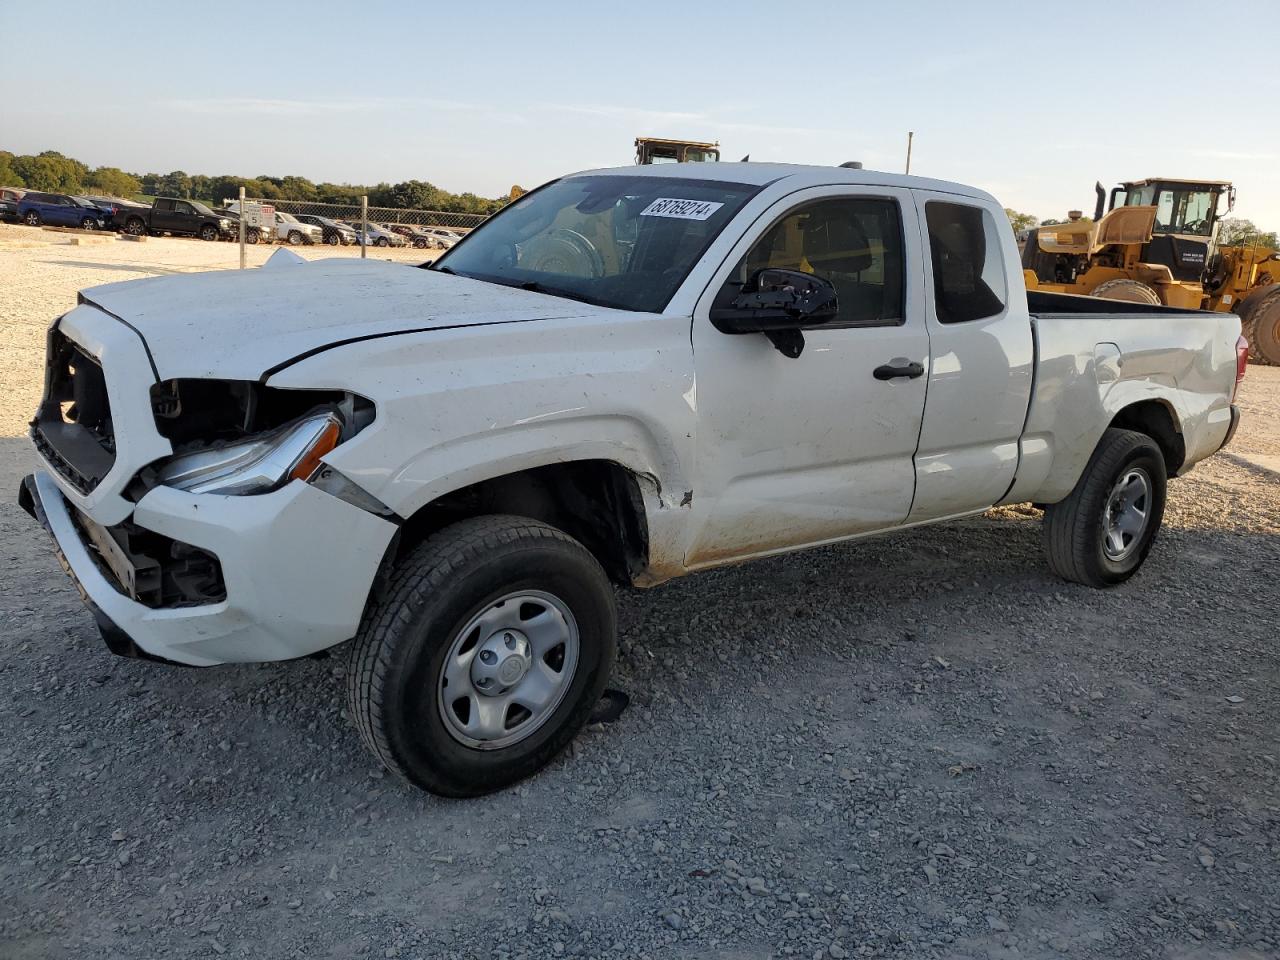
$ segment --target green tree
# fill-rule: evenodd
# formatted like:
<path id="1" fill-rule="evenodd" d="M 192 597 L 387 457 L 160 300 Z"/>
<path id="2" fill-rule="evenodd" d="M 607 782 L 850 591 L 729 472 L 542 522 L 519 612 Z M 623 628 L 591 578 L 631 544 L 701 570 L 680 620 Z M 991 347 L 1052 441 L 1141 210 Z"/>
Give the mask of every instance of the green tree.
<path id="1" fill-rule="evenodd" d="M 24 182 L 25 186 L 34 190 L 67 193 L 79 193 L 83 188 L 80 171 L 84 166 L 51 151 L 37 156 L 16 156 L 11 163 L 13 169 Z"/>
<path id="2" fill-rule="evenodd" d="M 279 183 L 279 187 L 284 198 L 303 201 L 314 201 L 317 197 L 317 188 L 313 183 L 304 177 L 296 176 L 284 176 Z"/>
<path id="3" fill-rule="evenodd" d="M 160 182 L 160 193 L 165 196 L 184 198 L 190 198 L 192 184 L 190 176 L 181 170 L 168 173 Z"/>
<path id="4" fill-rule="evenodd" d="M 107 195 L 126 198 L 141 192 L 142 186 L 138 178 L 115 167 L 99 167 L 90 173 L 86 180 L 86 187 L 97 192 Z"/>
<path id="5" fill-rule="evenodd" d="M 1243 218 L 1224 218 L 1219 221 L 1219 244 L 1225 246 L 1239 246 L 1256 245 L 1275 249 L 1280 248 L 1276 231 L 1264 232 L 1251 221 Z"/>
<path id="6" fill-rule="evenodd" d="M 1039 222 L 1038 218 L 1033 215 L 1016 211 L 1010 208 L 1003 208 L 1015 233 L 1019 233 L 1032 228 L 1036 226 Z"/>
<path id="7" fill-rule="evenodd" d="M 20 187 L 25 186 L 25 181 L 13 167 L 12 162 L 15 158 L 13 154 L 6 151 L 0 151 L 0 186 Z"/>

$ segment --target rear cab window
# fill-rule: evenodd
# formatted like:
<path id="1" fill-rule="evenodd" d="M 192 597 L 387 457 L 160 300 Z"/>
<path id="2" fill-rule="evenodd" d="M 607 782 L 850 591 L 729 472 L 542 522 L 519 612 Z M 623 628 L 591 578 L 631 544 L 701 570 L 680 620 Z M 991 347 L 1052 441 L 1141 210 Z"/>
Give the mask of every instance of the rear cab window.
<path id="1" fill-rule="evenodd" d="M 1008 302 L 1008 288 L 998 226 L 988 209 L 970 204 L 930 200 L 925 204 L 933 277 L 935 313 L 941 323 L 961 323 L 989 318 L 1003 313 Z"/>

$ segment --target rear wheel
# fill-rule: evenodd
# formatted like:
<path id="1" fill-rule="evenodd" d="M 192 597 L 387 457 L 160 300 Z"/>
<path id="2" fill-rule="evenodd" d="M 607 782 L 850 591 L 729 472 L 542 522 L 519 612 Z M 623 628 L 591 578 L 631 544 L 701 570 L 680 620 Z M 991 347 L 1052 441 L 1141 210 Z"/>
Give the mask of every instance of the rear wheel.
<path id="1" fill-rule="evenodd" d="M 1065 499 L 1044 509 L 1043 538 L 1049 565 L 1062 578 L 1098 588 L 1119 584 L 1134 574 L 1146 559 L 1162 521 L 1166 491 L 1166 466 L 1161 450 L 1151 437 L 1139 432 L 1112 428 L 1106 430 L 1077 484 Z"/>
<path id="2" fill-rule="evenodd" d="M 388 768 L 420 787 L 447 796 L 474 796 L 502 788 L 537 771 L 566 746 L 588 718 L 605 685 L 615 655 L 614 593 L 598 561 L 577 541 L 551 526 L 516 516 L 489 516 L 462 521 L 432 535 L 401 560 L 383 596 L 371 604 L 351 649 L 347 676 L 350 711 L 367 746 Z"/>
<path id="3" fill-rule="evenodd" d="M 42 220 L 40 215 L 37 211 L 33 210 L 27 213 L 23 219 L 25 224 L 29 226 L 36 227 L 41 226 Z"/>
<path id="4" fill-rule="evenodd" d="M 1126 302 L 1143 303 L 1153 305 L 1159 305 L 1161 301 L 1157 293 L 1149 286 L 1139 281 L 1126 278 L 1117 278 L 1101 284 L 1092 291 L 1091 296 L 1104 299 Z"/>
<path id="5" fill-rule="evenodd" d="M 126 222 L 125 229 L 126 233 L 133 236 L 141 236 L 146 235 L 147 231 L 145 222 L 139 218 L 131 218 Z"/>
<path id="6" fill-rule="evenodd" d="M 1247 324 L 1251 329 L 1245 329 L 1244 334 L 1249 341 L 1251 357 L 1269 364 L 1280 366 L 1280 290 L 1276 290 L 1265 297 L 1251 310 Z M 1246 324 L 1242 320 L 1242 328 Z"/>

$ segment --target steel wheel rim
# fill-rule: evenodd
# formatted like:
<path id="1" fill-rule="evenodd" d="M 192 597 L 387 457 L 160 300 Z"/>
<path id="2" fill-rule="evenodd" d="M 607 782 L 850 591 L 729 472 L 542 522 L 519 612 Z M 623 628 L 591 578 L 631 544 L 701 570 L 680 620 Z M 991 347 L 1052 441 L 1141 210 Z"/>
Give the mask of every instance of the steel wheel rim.
<path id="1" fill-rule="evenodd" d="M 1152 483 L 1146 471 L 1140 468 L 1134 467 L 1124 471 L 1113 486 L 1104 508 L 1102 521 L 1103 549 L 1106 556 L 1112 561 L 1124 561 L 1137 550 L 1149 523 L 1152 499 Z"/>
<path id="2" fill-rule="evenodd" d="M 533 735 L 557 711 L 573 682 L 579 660 L 580 642 L 576 620 L 564 601 L 545 591 L 523 590 L 505 595 L 487 604 L 454 636 L 436 680 L 436 700 L 445 729 L 455 741 L 473 749 L 496 750 L 509 747 Z"/>

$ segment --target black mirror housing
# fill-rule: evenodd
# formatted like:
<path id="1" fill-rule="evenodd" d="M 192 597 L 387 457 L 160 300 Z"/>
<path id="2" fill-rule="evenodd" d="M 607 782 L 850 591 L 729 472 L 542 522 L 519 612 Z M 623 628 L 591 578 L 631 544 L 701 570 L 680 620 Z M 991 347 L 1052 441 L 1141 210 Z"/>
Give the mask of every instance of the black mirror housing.
<path id="1" fill-rule="evenodd" d="M 829 322 L 838 315 L 838 298 L 834 286 L 825 279 L 802 271 L 779 268 L 764 268 L 755 272 L 727 306 L 712 307 L 710 318 L 717 329 L 730 334 L 761 333 L 783 330 L 796 330 Z"/>
<path id="2" fill-rule="evenodd" d="M 726 305 L 714 306 L 710 312 L 710 319 L 716 328 L 726 334 L 763 333 L 781 353 L 790 358 L 799 358 L 804 346 L 802 330 L 832 321 L 838 316 L 838 298 L 835 288 L 828 280 L 802 271 L 779 268 L 764 268 L 757 271 L 744 283 L 740 292 Z"/>

